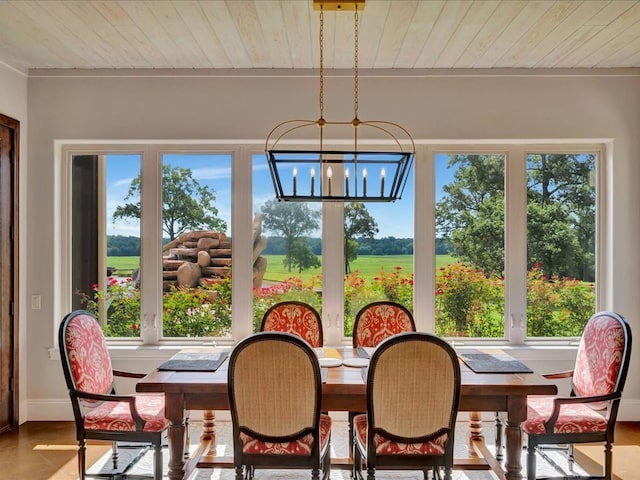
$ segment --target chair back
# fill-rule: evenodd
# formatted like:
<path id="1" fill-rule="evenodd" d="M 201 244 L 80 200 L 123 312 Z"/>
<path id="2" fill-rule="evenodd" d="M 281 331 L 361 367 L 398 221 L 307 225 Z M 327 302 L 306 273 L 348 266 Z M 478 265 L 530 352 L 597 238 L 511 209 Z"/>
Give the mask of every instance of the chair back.
<path id="1" fill-rule="evenodd" d="M 262 320 L 260 331 L 271 331 L 292 333 L 304 339 L 314 348 L 318 348 L 323 346 L 323 333 L 322 322 L 319 313 L 311 305 L 297 301 L 284 301 L 276 304 L 269 308 L 265 313 Z"/>
<path id="2" fill-rule="evenodd" d="M 461 377 L 459 361 L 453 348 L 445 341 L 431 334 L 411 332 L 395 335 L 382 342 L 372 355 L 367 378 L 368 430 L 368 465 L 375 465 L 375 459 L 369 453 L 373 453 L 385 438 L 404 444 L 412 444 L 435 441 L 443 445 L 443 453 L 452 456 L 456 419 L 459 405 Z"/>
<path id="3" fill-rule="evenodd" d="M 592 316 L 585 327 L 578 349 L 573 375 L 573 394 L 580 396 L 590 396 L 605 395 L 617 392 L 622 392 L 626 378 L 630 359 L 631 347 L 631 328 L 624 317 L 612 312 L 599 312 Z M 607 405 L 599 404 L 598 408 L 603 408 Z"/>
<path id="4" fill-rule="evenodd" d="M 63 370 L 67 385 L 70 390 L 76 390 L 87 393 L 95 393 L 99 394 L 114 393 L 113 370 L 106 342 L 101 328 L 97 320 L 89 311 L 77 310 L 70 313 L 65 317 L 60 325 L 58 339 Z"/>
<path id="5" fill-rule="evenodd" d="M 404 332 L 416 332 L 415 323 L 411 312 L 404 306 L 394 302 L 386 301 L 380 301 L 369 304 L 364 307 L 357 313 L 354 325 L 353 334 L 353 344 L 354 348 L 361 347 L 375 347 L 383 340 L 393 335 Z"/>
<path id="6" fill-rule="evenodd" d="M 322 385 L 318 360 L 313 350 L 308 343 L 296 335 L 280 332 L 261 332 L 246 338 L 235 347 L 230 356 L 228 375 L 229 400 L 234 432 L 234 447 L 238 452 L 243 450 L 239 435 L 246 435 L 259 440 L 273 442 L 284 442 L 298 440 L 308 435 L 312 437 L 311 449 L 319 456 L 319 432 L 321 389 Z"/>

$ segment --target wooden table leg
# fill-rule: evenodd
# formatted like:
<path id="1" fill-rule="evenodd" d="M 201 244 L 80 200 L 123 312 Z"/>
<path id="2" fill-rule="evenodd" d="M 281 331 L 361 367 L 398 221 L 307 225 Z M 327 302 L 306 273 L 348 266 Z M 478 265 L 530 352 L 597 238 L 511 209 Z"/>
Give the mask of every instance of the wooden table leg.
<path id="1" fill-rule="evenodd" d="M 473 411 L 469 413 L 469 446 L 468 450 L 471 457 L 476 457 L 479 455 L 473 445 L 473 442 L 478 441 L 484 441 L 484 436 L 482 430 L 482 425 L 481 412 Z"/>
<path id="2" fill-rule="evenodd" d="M 509 396 L 507 403 L 507 419 L 505 431 L 506 441 L 506 480 L 519 480 L 523 479 L 521 458 L 522 450 L 522 434 L 521 425 L 526 419 L 526 396 Z"/>
<path id="3" fill-rule="evenodd" d="M 165 415 L 170 424 L 168 431 L 169 463 L 168 476 L 169 480 L 180 480 L 183 478 L 184 462 L 185 428 L 184 421 L 184 395 L 177 393 L 165 393 Z"/>
<path id="4" fill-rule="evenodd" d="M 207 440 L 211 440 L 214 445 L 216 442 L 215 417 L 215 412 L 211 410 L 205 410 L 203 413 L 203 430 L 200 438 L 201 442 Z"/>

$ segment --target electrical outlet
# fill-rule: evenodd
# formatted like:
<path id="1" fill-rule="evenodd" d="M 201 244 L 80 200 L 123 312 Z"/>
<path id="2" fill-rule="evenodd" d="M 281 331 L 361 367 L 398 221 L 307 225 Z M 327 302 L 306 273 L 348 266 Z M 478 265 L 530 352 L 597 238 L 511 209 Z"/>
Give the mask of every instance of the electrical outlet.
<path id="1" fill-rule="evenodd" d="M 33 294 L 32 296 L 31 294 L 31 308 L 35 310 L 37 310 L 41 309 L 41 295 L 37 294 Z"/>

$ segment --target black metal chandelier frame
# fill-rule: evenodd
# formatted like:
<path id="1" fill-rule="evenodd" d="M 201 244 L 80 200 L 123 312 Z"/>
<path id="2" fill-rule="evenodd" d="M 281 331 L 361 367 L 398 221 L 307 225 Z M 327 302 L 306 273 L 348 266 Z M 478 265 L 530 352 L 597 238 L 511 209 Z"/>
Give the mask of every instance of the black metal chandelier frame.
<path id="1" fill-rule="evenodd" d="M 361 121 L 358 117 L 358 13 L 364 6 L 364 0 L 314 0 L 314 7 L 320 11 L 320 93 L 319 97 L 320 115 L 319 120 L 288 120 L 277 125 L 270 131 L 265 143 L 265 150 L 277 200 L 285 201 L 310 202 L 316 201 L 371 202 L 392 202 L 402 197 L 415 154 L 415 144 L 409 132 L 397 123 L 379 120 Z M 324 119 L 324 40 L 324 10 L 354 10 L 354 118 L 350 121 L 328 121 Z M 287 149 L 285 140 L 292 132 L 315 126 L 319 131 L 319 148 L 301 149 Z M 342 128 L 351 126 L 353 133 L 352 147 L 344 150 L 324 148 L 325 129 L 330 128 Z M 359 131 L 364 128 L 374 130 L 378 135 L 383 132 L 391 145 L 387 151 L 359 150 Z"/>

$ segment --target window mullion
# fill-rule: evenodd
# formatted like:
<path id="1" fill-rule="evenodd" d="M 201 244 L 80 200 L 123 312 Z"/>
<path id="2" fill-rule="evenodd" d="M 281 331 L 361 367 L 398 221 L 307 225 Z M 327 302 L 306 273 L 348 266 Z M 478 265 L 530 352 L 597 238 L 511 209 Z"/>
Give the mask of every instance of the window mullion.
<path id="1" fill-rule="evenodd" d="M 527 195 L 526 172 L 526 156 L 523 148 L 513 148 L 508 151 L 505 169 L 505 312 L 505 336 L 511 344 L 523 344 L 526 338 L 527 284 Z"/>
<path id="2" fill-rule="evenodd" d="M 162 335 L 162 262 L 158 261 L 162 256 L 162 157 L 159 150 L 149 146 L 144 152 L 141 164 L 141 190 L 140 194 L 141 208 L 140 230 L 141 240 L 140 265 L 141 279 L 140 286 L 141 308 L 141 338 L 144 344 L 157 344 Z"/>

